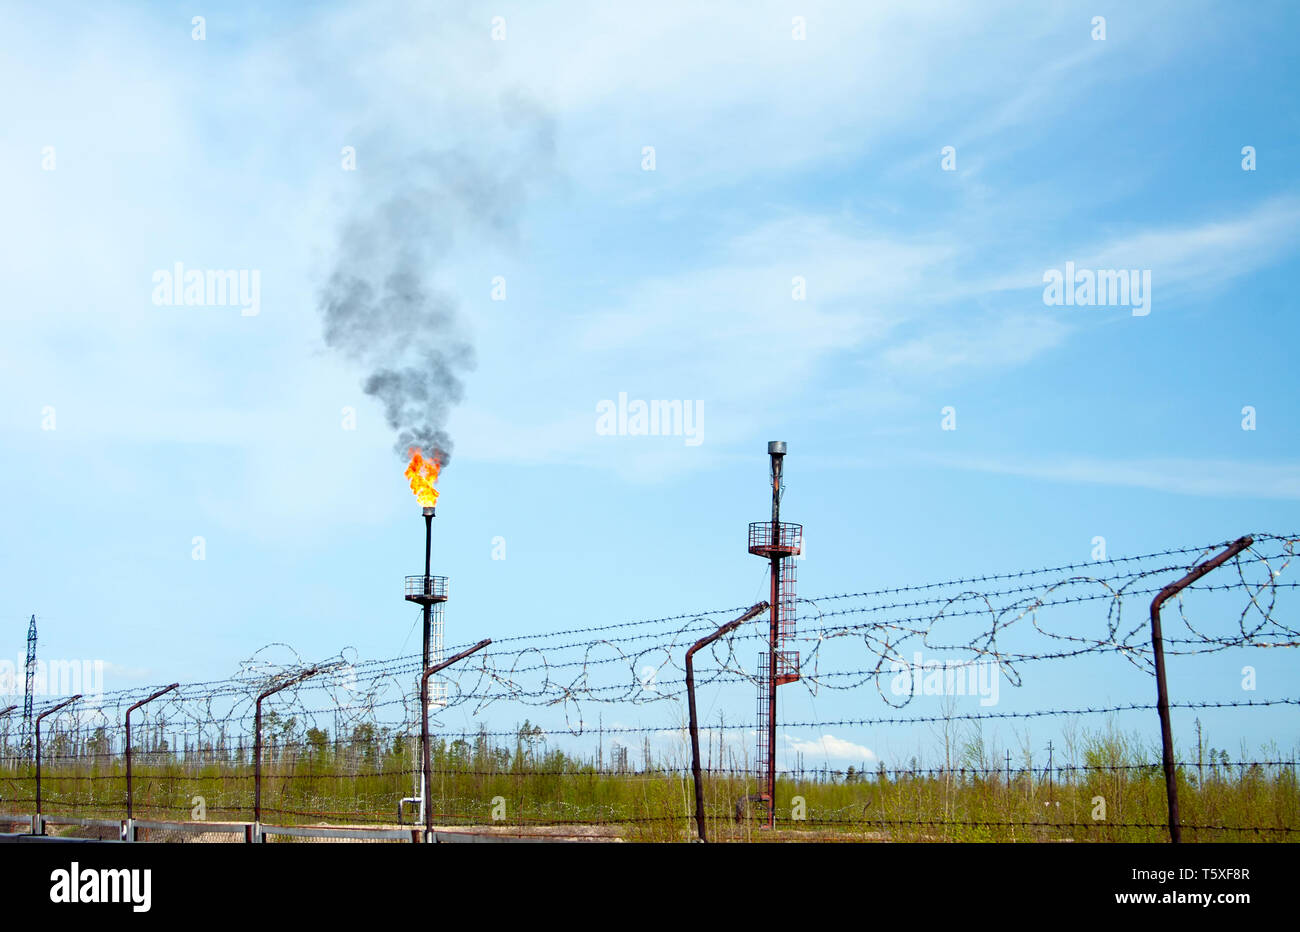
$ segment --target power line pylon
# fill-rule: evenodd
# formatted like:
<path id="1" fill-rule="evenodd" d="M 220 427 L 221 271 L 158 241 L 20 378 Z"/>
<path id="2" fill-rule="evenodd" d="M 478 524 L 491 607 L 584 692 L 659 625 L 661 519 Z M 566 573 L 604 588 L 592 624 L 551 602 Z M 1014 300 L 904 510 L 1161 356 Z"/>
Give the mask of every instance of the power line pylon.
<path id="1" fill-rule="evenodd" d="M 29 758 L 32 754 L 34 698 L 35 679 L 37 667 L 36 653 L 37 647 L 37 635 L 36 618 L 33 613 L 30 621 L 27 639 L 27 647 L 25 671 L 25 688 L 21 743 L 24 756 Z"/>

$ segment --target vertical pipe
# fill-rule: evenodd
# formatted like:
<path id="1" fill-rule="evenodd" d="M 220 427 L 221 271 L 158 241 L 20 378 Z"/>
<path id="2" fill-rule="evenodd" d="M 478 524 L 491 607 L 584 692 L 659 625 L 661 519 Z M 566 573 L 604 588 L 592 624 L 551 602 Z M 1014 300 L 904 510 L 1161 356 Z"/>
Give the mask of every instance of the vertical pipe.
<path id="1" fill-rule="evenodd" d="M 259 694 L 256 700 L 254 757 L 255 779 L 254 787 L 255 791 L 254 822 L 261 824 L 261 796 L 262 756 L 261 752 L 262 738 L 262 703 L 264 699 L 321 672 L 319 667 L 313 667 L 297 674 L 288 680 Z"/>
<path id="2" fill-rule="evenodd" d="M 1162 763 L 1166 786 L 1168 824 L 1171 843 L 1181 843 L 1181 824 L 1174 758 L 1174 753 L 1164 656 L 1159 603 L 1153 602 L 1151 610 L 1151 622 L 1153 653 L 1157 682 L 1157 702 L 1162 742 Z"/>
<path id="3" fill-rule="evenodd" d="M 780 545 L 780 496 L 783 453 L 776 450 L 769 444 L 773 490 L 772 505 L 772 543 L 774 550 L 771 560 L 769 653 L 768 742 L 768 756 L 765 779 L 768 799 L 767 822 L 769 828 L 775 828 L 776 782 L 775 753 L 777 713 L 777 676 L 778 672 L 777 653 L 779 643 L 780 583 L 781 558 L 777 549 Z"/>
<path id="4" fill-rule="evenodd" d="M 1162 760 L 1167 792 L 1169 830 L 1171 843 L 1181 843 L 1181 828 L 1171 723 L 1169 708 L 1160 612 L 1162 604 L 1197 580 L 1247 548 L 1253 543 L 1253 537 L 1247 536 L 1239 539 L 1213 558 L 1196 566 L 1180 580 L 1165 586 L 1152 601 L 1150 611 L 1153 654 L 1157 683 L 1157 705 L 1161 727 L 1162 745 Z"/>
<path id="5" fill-rule="evenodd" d="M 435 513 L 433 507 L 427 507 L 422 510 L 426 526 L 426 538 L 423 591 L 426 598 L 422 607 L 422 671 L 427 671 L 430 664 L 431 604 L 429 600 L 432 595 L 431 570 L 431 524 Z M 428 677 L 422 674 L 420 690 L 421 718 L 421 783 L 426 784 L 431 767 L 428 728 Z M 427 786 L 422 785 L 420 794 L 422 810 L 426 808 L 426 801 L 428 797 Z"/>
<path id="6" fill-rule="evenodd" d="M 426 525 L 426 541 L 424 566 L 425 570 L 425 595 L 431 594 L 430 565 L 431 567 L 431 523 L 435 513 L 433 508 L 424 508 L 423 515 Z"/>
<path id="7" fill-rule="evenodd" d="M 132 712 L 149 702 L 179 687 L 179 683 L 174 683 L 138 702 L 128 708 L 125 715 L 125 734 L 126 746 L 125 751 L 126 773 L 126 804 L 128 821 L 132 819 L 133 813 L 133 783 L 132 760 L 131 721 Z"/>
<path id="8" fill-rule="evenodd" d="M 44 828 L 40 818 L 42 810 L 41 759 L 41 723 L 44 718 L 60 710 L 81 698 L 81 694 L 77 694 L 37 716 L 35 720 L 35 742 L 36 760 L 35 783 L 35 808 L 36 820 L 41 829 L 41 834 L 44 834 Z"/>
<path id="9" fill-rule="evenodd" d="M 693 657 L 695 653 L 759 614 L 768 606 L 761 602 L 753 606 L 740 617 L 723 625 L 712 634 L 700 639 L 687 651 L 685 659 L 686 674 L 685 679 L 688 696 L 689 722 L 692 752 L 692 767 L 696 804 L 696 819 L 698 835 L 701 842 L 707 842 L 704 812 L 704 795 L 700 757 L 697 710 L 694 687 Z"/>
<path id="10" fill-rule="evenodd" d="M 702 842 L 707 842 L 704 812 L 704 794 L 700 758 L 697 711 L 694 688 L 693 661 L 693 654 L 700 647 L 702 642 L 698 642 L 686 652 L 685 667 L 685 683 L 688 696 L 688 706 L 692 759 L 692 769 L 696 810 L 696 818 L 698 838 Z"/>
<path id="11" fill-rule="evenodd" d="M 262 721 L 261 706 L 263 697 L 259 695 L 256 702 L 255 721 L 255 740 L 254 744 L 255 792 L 254 823 L 261 823 L 261 745 Z"/>
<path id="12" fill-rule="evenodd" d="M 431 812 L 429 806 L 430 797 L 431 761 L 429 742 L 428 711 L 428 676 L 424 675 L 421 679 L 420 698 L 421 710 L 421 799 L 422 819 L 425 825 L 426 831 L 431 828 Z M 428 607 L 426 605 L 426 632 L 427 628 Z M 428 670 L 427 666 L 423 669 Z"/>
<path id="13" fill-rule="evenodd" d="M 769 828 L 775 828 L 775 752 L 777 705 L 777 677 L 778 673 L 777 652 L 779 642 L 780 558 L 773 556 L 771 563 L 771 579 L 769 600 L 771 605 L 769 633 L 769 672 L 768 683 L 769 687 L 768 708 L 768 758 L 766 762 L 765 793 L 768 799 L 767 823 Z"/>
<path id="14" fill-rule="evenodd" d="M 427 740 L 428 732 L 428 704 L 423 702 L 421 712 L 423 741 L 424 747 L 422 765 L 422 797 L 423 818 L 426 842 L 432 835 L 431 786 L 431 766 Z M 485 639 L 473 646 L 434 666 L 425 668 L 421 680 L 421 696 L 425 697 L 427 693 L 429 677 L 454 664 L 491 644 L 491 639 Z"/>

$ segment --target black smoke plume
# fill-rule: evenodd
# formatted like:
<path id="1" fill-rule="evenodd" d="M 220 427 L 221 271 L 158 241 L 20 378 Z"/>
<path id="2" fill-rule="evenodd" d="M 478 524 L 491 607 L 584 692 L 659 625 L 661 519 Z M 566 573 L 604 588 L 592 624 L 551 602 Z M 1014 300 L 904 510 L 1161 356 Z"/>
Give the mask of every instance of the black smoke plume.
<path id="1" fill-rule="evenodd" d="M 454 446 L 446 428 L 451 409 L 465 398 L 465 375 L 474 369 L 475 355 L 458 322 L 456 300 L 433 283 L 459 235 L 513 241 L 517 214 L 533 187 L 551 174 L 554 151 L 552 120 L 533 105 L 516 98 L 503 101 L 500 126 L 485 131 L 481 147 L 421 153 L 389 167 L 357 168 L 376 176 L 378 184 L 364 178 L 365 194 L 342 228 L 335 262 L 319 301 L 325 344 L 368 369 L 362 389 L 381 403 L 389 426 L 397 433 L 396 450 L 404 459 L 413 445 L 446 465 Z"/>

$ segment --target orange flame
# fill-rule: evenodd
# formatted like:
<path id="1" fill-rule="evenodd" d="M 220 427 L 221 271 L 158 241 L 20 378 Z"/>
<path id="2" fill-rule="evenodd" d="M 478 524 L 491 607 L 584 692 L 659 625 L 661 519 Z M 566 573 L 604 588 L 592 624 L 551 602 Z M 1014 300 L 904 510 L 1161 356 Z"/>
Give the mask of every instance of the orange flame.
<path id="1" fill-rule="evenodd" d="M 434 507 L 440 494 L 435 487 L 440 471 L 440 463 L 438 459 L 425 459 L 419 447 L 410 447 L 410 462 L 404 473 L 410 484 L 411 489 L 422 507 Z"/>

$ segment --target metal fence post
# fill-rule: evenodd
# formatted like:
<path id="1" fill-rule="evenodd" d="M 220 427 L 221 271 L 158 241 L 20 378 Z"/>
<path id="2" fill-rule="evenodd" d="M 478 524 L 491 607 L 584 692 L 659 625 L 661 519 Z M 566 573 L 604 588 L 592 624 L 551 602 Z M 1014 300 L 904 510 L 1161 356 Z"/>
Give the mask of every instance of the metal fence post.
<path id="1" fill-rule="evenodd" d="M 41 815 L 42 796 L 41 791 L 41 723 L 44 718 L 60 710 L 81 698 L 81 693 L 72 697 L 40 714 L 35 721 L 35 755 L 36 759 L 35 784 L 35 820 L 39 828 L 39 834 L 44 834 L 44 827 Z"/>
<path id="2" fill-rule="evenodd" d="M 1150 609 L 1153 655 L 1157 681 L 1157 704 L 1161 727 L 1162 745 L 1162 760 L 1167 792 L 1169 829 L 1171 843 L 1181 843 L 1181 829 L 1173 743 L 1169 708 L 1160 613 L 1162 604 L 1191 584 L 1241 552 L 1253 543 L 1253 537 L 1245 536 L 1237 540 L 1216 556 L 1196 566 L 1181 579 L 1162 588 L 1152 601 Z"/>
<path id="3" fill-rule="evenodd" d="M 424 841 L 428 842 L 432 834 L 431 783 L 431 760 L 429 748 L 428 719 L 428 683 L 431 676 L 482 649 L 491 644 L 491 639 L 485 639 L 448 659 L 425 669 L 421 681 L 421 707 L 422 729 L 421 733 L 422 755 L 422 807 L 424 811 Z"/>
<path id="4" fill-rule="evenodd" d="M 261 735 L 262 703 L 264 699 L 321 672 L 320 667 L 314 666 L 306 670 L 300 672 L 282 683 L 259 694 L 256 700 L 254 756 L 255 778 L 255 791 L 254 822 L 257 827 L 261 825 L 261 771 L 262 757 L 261 750 L 262 740 Z M 255 829 L 253 841 L 261 841 L 260 829 Z"/>
<path id="5" fill-rule="evenodd" d="M 0 737 L 0 767 L 4 766 L 8 750 L 8 725 L 6 722 L 6 728 L 2 739 Z M 18 705 L 11 705 L 0 711 L 0 717 L 6 716 L 18 709 Z"/>
<path id="6" fill-rule="evenodd" d="M 756 604 L 739 617 L 721 626 L 713 633 L 697 641 L 687 652 L 685 658 L 685 680 L 688 697 L 689 719 L 692 753 L 692 767 L 696 804 L 696 820 L 700 842 L 707 842 L 704 814 L 704 794 L 700 761 L 698 723 L 694 687 L 693 655 L 697 652 L 768 609 L 770 604 L 765 601 Z"/>
<path id="7" fill-rule="evenodd" d="M 179 688 L 179 683 L 173 683 L 129 707 L 125 714 L 125 757 L 126 779 L 126 811 L 128 827 L 125 833 L 130 835 L 125 840 L 134 842 L 133 811 L 131 716 L 132 712 L 138 708 L 171 691 Z"/>

